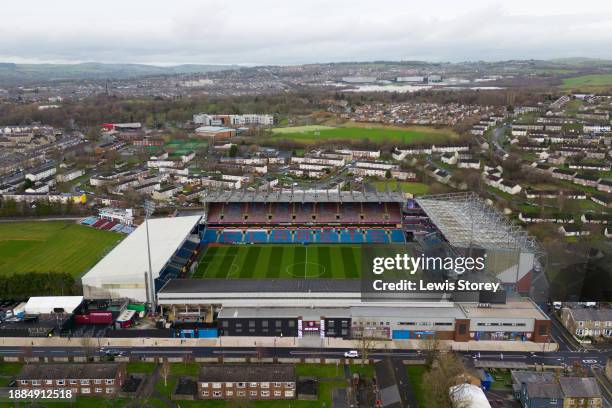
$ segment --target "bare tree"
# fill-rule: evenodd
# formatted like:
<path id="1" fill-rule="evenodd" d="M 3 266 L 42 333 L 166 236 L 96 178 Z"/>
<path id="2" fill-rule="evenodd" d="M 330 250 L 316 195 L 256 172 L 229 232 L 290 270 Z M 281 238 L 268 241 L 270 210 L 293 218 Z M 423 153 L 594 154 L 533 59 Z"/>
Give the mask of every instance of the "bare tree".
<path id="1" fill-rule="evenodd" d="M 424 374 L 423 381 L 423 386 L 425 395 L 428 402 L 428 408 L 452 408 L 452 403 L 453 395 L 460 393 L 462 390 L 460 386 L 451 391 L 451 387 L 466 383 L 468 373 L 460 356 L 454 353 L 444 353 L 437 356 L 431 368 Z"/>
<path id="2" fill-rule="evenodd" d="M 428 336 L 424 341 L 423 339 L 424 344 L 425 358 L 425 365 L 430 368 L 431 368 L 434 362 L 440 353 L 440 340 L 438 337 L 437 333 L 432 334 L 434 335 Z"/>
<path id="3" fill-rule="evenodd" d="M 361 356 L 361 363 L 363 366 L 363 362 L 368 359 L 371 352 L 377 345 L 377 340 L 369 334 L 364 331 L 361 336 L 358 340 L 358 345 Z"/>
<path id="4" fill-rule="evenodd" d="M 164 358 L 160 369 L 160 375 L 163 377 L 164 381 L 164 386 L 167 386 L 167 380 L 170 373 L 170 364 L 167 358 Z"/>

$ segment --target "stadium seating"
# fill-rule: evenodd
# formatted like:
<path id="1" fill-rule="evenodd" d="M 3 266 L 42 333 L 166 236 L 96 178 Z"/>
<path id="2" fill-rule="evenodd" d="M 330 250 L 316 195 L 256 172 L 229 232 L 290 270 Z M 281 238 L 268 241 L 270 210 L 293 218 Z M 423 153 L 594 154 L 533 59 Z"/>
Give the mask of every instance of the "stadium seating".
<path id="1" fill-rule="evenodd" d="M 294 242 L 297 243 L 310 243 L 314 242 L 314 235 L 312 230 L 306 229 L 299 229 L 295 231 L 294 236 Z"/>
<path id="2" fill-rule="evenodd" d="M 263 230 L 247 230 L 245 234 L 244 241 L 248 243 L 266 243 L 268 242 L 268 238 L 267 231 Z"/>
<path id="3" fill-rule="evenodd" d="M 318 203 L 317 206 L 317 217 L 316 221 L 320 223 L 325 223 L 336 222 L 340 221 L 337 218 L 338 213 L 337 204 L 333 203 Z"/>
<path id="4" fill-rule="evenodd" d="M 339 241 L 338 232 L 334 229 L 323 229 L 321 230 L 316 230 L 315 233 L 315 239 L 317 243 L 338 243 Z"/>
<path id="5" fill-rule="evenodd" d="M 250 203 L 248 209 L 248 223 L 264 223 L 268 222 L 268 212 L 269 206 L 264 203 Z"/>
<path id="6" fill-rule="evenodd" d="M 270 221 L 276 223 L 288 223 L 292 221 L 292 212 L 293 204 L 287 203 L 278 203 L 270 205 L 272 217 Z"/>
<path id="7" fill-rule="evenodd" d="M 295 203 L 294 208 L 295 213 L 292 215 L 295 215 L 295 218 L 294 222 L 301 223 L 310 223 L 314 222 L 312 216 L 314 212 L 314 208 L 312 203 Z"/>
<path id="8" fill-rule="evenodd" d="M 98 221 L 98 217 L 94 216 L 90 216 L 80 221 L 81 224 L 84 225 L 90 226 L 91 225 L 97 221 Z"/>
<path id="9" fill-rule="evenodd" d="M 405 241 L 405 235 L 403 231 L 401 230 L 396 230 L 391 230 L 391 242 L 396 243 L 404 243 Z"/>
<path id="10" fill-rule="evenodd" d="M 291 232 L 292 231 L 280 229 L 273 229 L 270 234 L 269 241 L 271 243 L 291 243 L 293 242 L 293 238 Z"/>
<path id="11" fill-rule="evenodd" d="M 239 230 L 223 230 L 220 235 L 219 238 L 218 242 L 223 243 L 242 243 L 244 239 L 243 234 L 243 232 Z"/>
<path id="12" fill-rule="evenodd" d="M 340 211 L 341 221 L 345 223 L 361 223 L 362 221 L 360 216 L 361 212 L 360 204 L 356 203 L 345 203 L 340 206 L 341 213 Z"/>
<path id="13" fill-rule="evenodd" d="M 344 229 L 340 231 L 340 242 L 343 243 L 363 243 L 364 239 L 363 235 L 360 230 L 354 229 Z"/>
<path id="14" fill-rule="evenodd" d="M 208 214 L 207 219 L 209 223 L 220 223 L 223 221 L 221 218 L 223 208 L 223 204 L 211 203 L 209 207 L 209 210 Z"/>
<path id="15" fill-rule="evenodd" d="M 217 242 L 218 237 L 217 230 L 213 229 L 206 229 L 201 239 L 202 243 L 213 243 Z"/>
<path id="16" fill-rule="evenodd" d="M 368 229 L 370 230 L 366 230 L 366 242 L 369 243 L 389 243 L 389 238 L 385 230 L 381 229 Z"/>

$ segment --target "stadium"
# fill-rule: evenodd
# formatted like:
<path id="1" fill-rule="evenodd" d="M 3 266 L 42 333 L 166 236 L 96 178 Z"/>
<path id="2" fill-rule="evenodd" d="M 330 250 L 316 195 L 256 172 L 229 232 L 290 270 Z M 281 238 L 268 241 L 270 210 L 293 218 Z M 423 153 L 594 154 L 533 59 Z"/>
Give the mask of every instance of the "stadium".
<path id="1" fill-rule="evenodd" d="M 333 191 L 268 191 L 208 191 L 203 200 L 203 215 L 149 220 L 153 285 L 148 285 L 146 256 L 130 256 L 135 253 L 146 253 L 146 231 L 141 225 L 82 279 L 86 297 L 109 298 L 126 297 L 143 301 L 155 300 L 164 319 L 174 325 L 180 336 L 197 337 L 198 329 L 215 329 L 219 335 L 275 335 L 355 338 L 365 335 L 393 339 L 422 338 L 434 335 L 457 341 L 482 339 L 547 341 L 551 323 L 533 302 L 515 297 L 515 293 L 528 294 L 531 284 L 531 274 L 538 266 L 538 249 L 533 241 L 475 195 L 469 193 L 408 199 L 400 192 Z M 450 298 L 443 302 L 406 299 L 375 304 L 363 302 L 360 285 L 362 249 L 364 245 L 385 247 L 391 244 L 406 246 L 429 256 L 486 256 L 488 278 L 504 284 L 505 295 L 492 300 L 478 293 L 466 298 Z M 453 271 L 441 271 L 447 277 L 453 277 Z"/>

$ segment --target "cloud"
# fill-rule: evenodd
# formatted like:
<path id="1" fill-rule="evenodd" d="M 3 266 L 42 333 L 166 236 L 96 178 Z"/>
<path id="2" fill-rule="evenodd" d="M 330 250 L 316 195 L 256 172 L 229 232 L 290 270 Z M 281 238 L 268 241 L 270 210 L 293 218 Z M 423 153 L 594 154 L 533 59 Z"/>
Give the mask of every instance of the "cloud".
<path id="1" fill-rule="evenodd" d="M 137 62 L 142 63 L 237 63 L 282 64 L 340 61 L 420 59 L 440 61 L 487 60 L 583 56 L 612 58 L 612 31 L 608 28 L 612 15 L 612 2 L 556 2 L 547 0 L 494 3 L 483 0 L 464 1 L 436 0 L 425 2 L 391 0 L 365 1 L 291 1 L 255 0 L 213 1 L 178 0 L 171 4 L 160 0 L 105 1 L 103 5 L 73 0 L 59 2 L 22 1 L 3 4 L 4 21 L 0 28 L 0 60 Z"/>

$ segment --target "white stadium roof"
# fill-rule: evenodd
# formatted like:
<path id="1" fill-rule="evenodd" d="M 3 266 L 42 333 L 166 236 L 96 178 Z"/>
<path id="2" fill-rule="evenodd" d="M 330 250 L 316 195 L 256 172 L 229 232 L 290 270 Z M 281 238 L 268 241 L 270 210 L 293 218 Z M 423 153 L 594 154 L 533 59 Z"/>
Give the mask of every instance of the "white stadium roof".
<path id="1" fill-rule="evenodd" d="M 144 281 L 144 274 L 148 269 L 146 230 L 144 222 L 129 235 L 82 277 L 82 283 L 84 287 L 96 288 L 106 292 L 113 297 L 127 297 L 140 300 L 144 300 L 146 296 Z M 201 215 L 181 217 L 149 219 L 149 232 L 151 252 L 151 263 L 153 279 L 157 278 L 162 270 L 174 254 L 185 241 L 191 231 L 201 219 Z M 98 297 L 91 295 L 91 290 L 89 294 L 85 291 L 86 297 Z M 128 289 L 122 293 L 123 289 Z"/>

